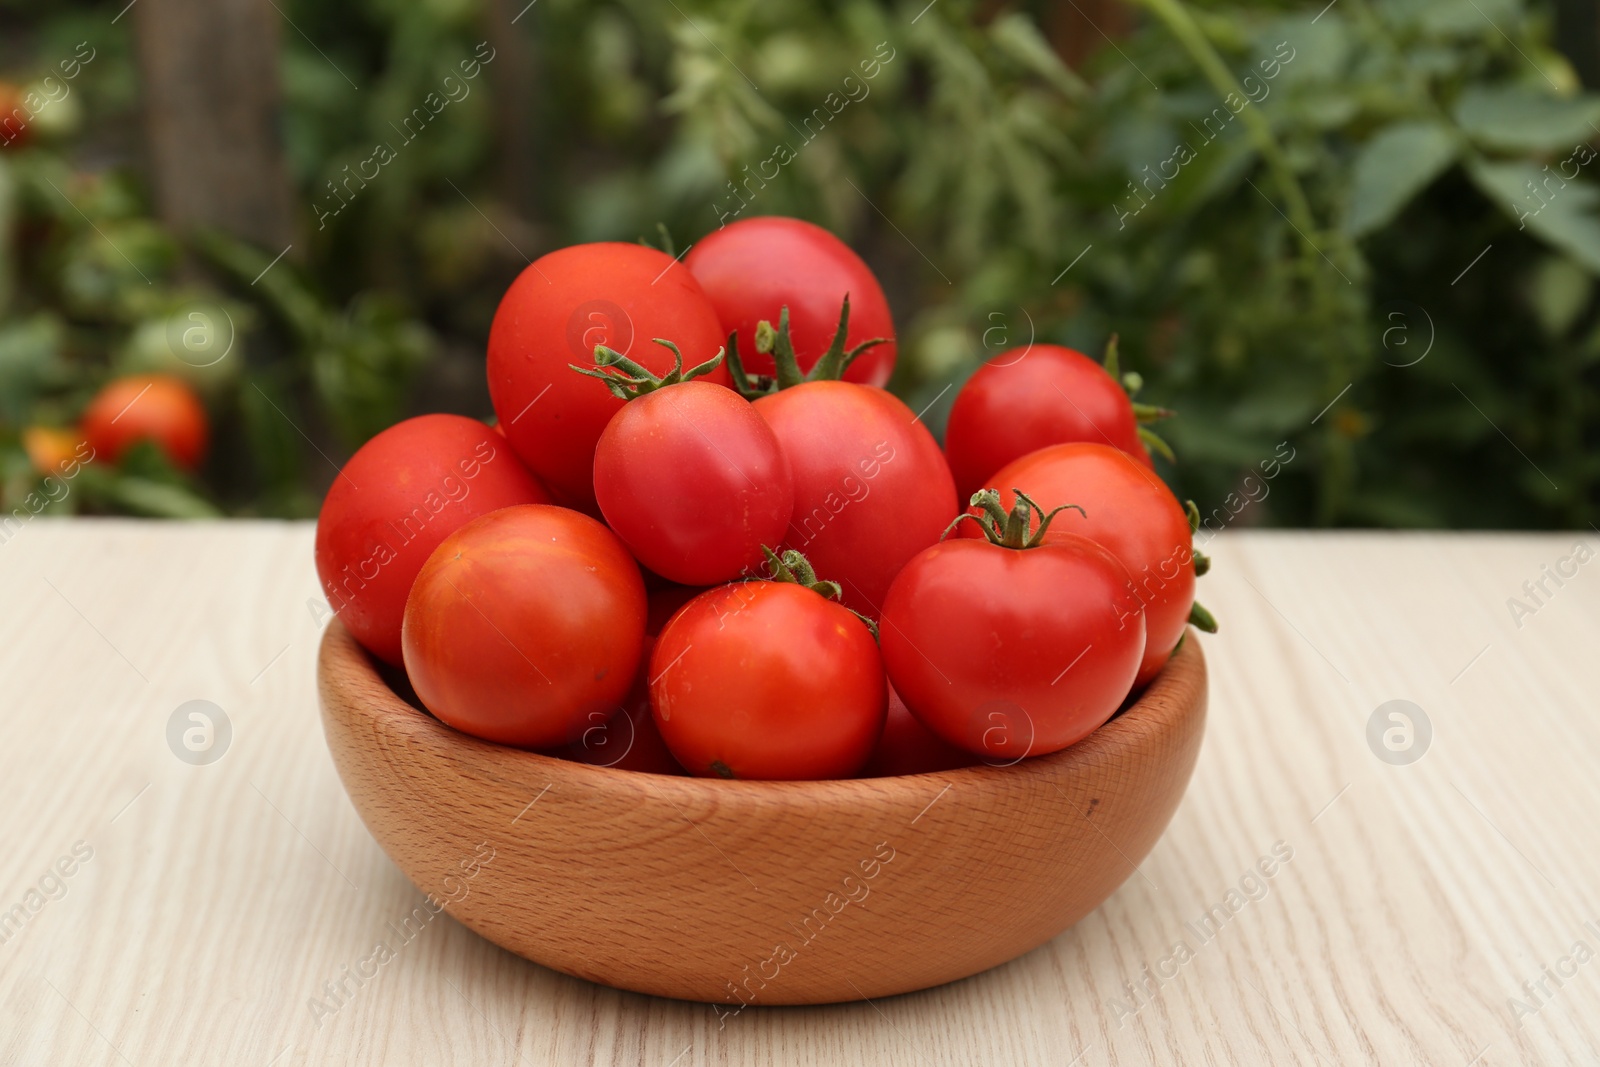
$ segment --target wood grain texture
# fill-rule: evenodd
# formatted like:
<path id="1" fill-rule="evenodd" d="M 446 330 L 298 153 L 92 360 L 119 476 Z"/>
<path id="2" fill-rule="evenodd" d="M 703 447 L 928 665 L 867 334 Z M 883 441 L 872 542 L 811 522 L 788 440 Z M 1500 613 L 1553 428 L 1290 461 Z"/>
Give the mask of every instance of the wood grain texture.
<path id="1" fill-rule="evenodd" d="M 1576 942 L 1600 951 L 1599 785 L 1600 571 L 1591 559 L 1516 620 L 1506 602 L 1593 535 L 1223 534 L 1210 544 L 1216 565 L 1201 586 L 1224 631 L 1202 639 L 1210 674 L 1210 716 L 1192 783 L 1169 827 L 1133 876 L 1076 926 L 1011 963 L 933 990 L 833 1007 L 750 1008 L 729 1019 L 707 1005 L 619 992 L 521 960 L 443 914 L 415 920 L 424 900 L 362 824 L 340 782 L 323 735 L 314 683 L 318 620 L 308 524 L 175 525 L 34 520 L 0 544 L 0 666 L 6 685 L 0 780 L 0 918 L 22 904 L 27 921 L 0 939 L 0 1064 L 593 1064 L 657 1067 L 706 1065 L 1271 1063 L 1586 1064 L 1600 1061 L 1600 956 L 1577 961 Z M 229 751 L 209 767 L 179 762 L 164 738 L 174 708 L 197 697 L 220 704 L 234 727 Z M 1414 700 L 1432 720 L 1432 747 L 1410 767 L 1382 763 L 1367 746 L 1367 721 L 1380 702 Z M 94 852 L 57 889 L 44 876 L 81 841 Z M 392 951 L 370 979 L 348 977 L 382 942 Z M 866 905 L 887 900 L 897 858 L 884 869 Z M 327 1014 L 328 987 L 343 981 L 348 994 Z M 1258 872 L 1278 841 L 1292 855 Z"/>
<path id="2" fill-rule="evenodd" d="M 1092 911 L 1134 871 L 1169 822 L 1191 775 L 1203 733 L 1206 689 L 1203 654 L 1190 640 L 1135 704 L 1079 744 L 1039 759 L 902 777 L 826 782 L 730 782 L 651 775 L 580 764 L 486 743 L 451 729 L 394 695 L 344 626 L 333 622 L 320 645 L 319 690 L 329 747 L 350 797 L 381 847 L 438 908 L 505 948 L 566 973 L 633 991 L 736 1006 L 832 1003 L 904 993 L 967 977 L 1034 949 Z"/>

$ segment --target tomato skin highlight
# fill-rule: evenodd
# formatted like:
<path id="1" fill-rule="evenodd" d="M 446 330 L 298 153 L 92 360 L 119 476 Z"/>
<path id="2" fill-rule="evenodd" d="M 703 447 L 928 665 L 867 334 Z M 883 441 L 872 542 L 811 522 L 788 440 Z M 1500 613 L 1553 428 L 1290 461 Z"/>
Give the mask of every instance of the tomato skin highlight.
<path id="1" fill-rule="evenodd" d="M 864 624 L 841 605 L 797 584 L 751 581 L 716 587 L 690 601 L 665 625 L 652 654 L 650 696 L 657 727 L 675 757 L 692 775 L 749 779 L 819 780 L 853 776 L 866 762 L 882 730 L 887 705 L 887 686 L 877 644 Z"/>
<path id="2" fill-rule="evenodd" d="M 660 337 L 676 344 L 690 367 L 713 357 L 726 341 L 715 310 L 691 273 L 664 253 L 639 245 L 605 242 L 568 247 L 543 255 L 520 274 L 502 298 L 489 332 L 487 364 L 489 388 L 499 425 L 524 463 L 566 504 L 596 514 L 593 484 L 595 447 L 608 421 L 624 404 L 599 381 L 574 372 L 569 365 L 593 367 L 595 345 L 607 345 L 660 375 L 672 370 L 673 354 L 652 340 Z M 701 380 L 726 385 L 731 381 L 721 364 Z"/>
<path id="3" fill-rule="evenodd" d="M 995 473 L 992 487 L 999 490 L 1002 507 L 1011 508 L 1014 488 L 1020 488 L 1047 510 L 1063 504 L 1079 504 L 1088 515 L 1066 510 L 1056 517 L 1046 533 L 1046 543 L 1069 534 L 1083 535 L 1109 549 L 1126 567 L 1146 614 L 1147 646 L 1135 687 L 1143 687 L 1159 673 L 1186 630 L 1195 590 L 1192 536 L 1186 516 L 1172 492 L 1156 474 L 1125 453 L 1103 444 L 1076 443 L 1053 446 L 1030 454 Z M 959 531 L 965 537 L 976 536 L 975 524 L 965 521 Z"/>
<path id="4" fill-rule="evenodd" d="M 319 515 L 315 545 L 316 568 L 325 594 L 341 621 L 367 650 L 394 666 L 402 663 L 401 631 L 407 596 L 419 571 L 435 548 L 452 533 L 477 517 L 507 506 L 550 502 L 550 495 L 516 457 L 503 437 L 476 420 L 454 415 L 432 414 L 405 420 L 377 434 L 356 452 L 330 486 Z"/>
<path id="5" fill-rule="evenodd" d="M 622 705 L 640 667 L 647 599 L 639 569 L 617 537 L 595 520 L 572 510 L 549 505 L 522 505 L 483 515 L 446 538 L 423 565 L 407 601 L 402 638 L 405 668 L 422 703 L 445 724 L 482 739 L 523 748 L 551 748 L 577 741 L 598 713 L 608 720 Z"/>
<path id="6" fill-rule="evenodd" d="M 929 773 L 973 765 L 979 761 L 970 753 L 945 741 L 926 727 L 912 714 L 891 684 L 888 695 L 888 708 L 883 732 L 867 763 L 860 772 L 860 777 L 869 778 Z"/>
<path id="7" fill-rule="evenodd" d="M 774 368 L 772 357 L 755 350 L 755 328 L 762 319 L 777 324 L 782 307 L 789 307 L 791 335 L 800 369 L 808 372 L 832 341 L 844 298 L 849 295 L 851 310 L 846 349 L 876 337 L 888 340 L 862 354 L 846 372 L 844 380 L 883 387 L 890 379 L 897 353 L 893 323 L 887 299 L 875 275 L 852 249 L 829 231 L 800 219 L 765 216 L 736 221 L 708 234 L 689 250 L 683 261 L 697 277 L 720 317 L 723 337 L 736 332 L 741 356 L 750 374 L 772 375 Z"/>
<path id="8" fill-rule="evenodd" d="M 1138 436 L 1138 426 L 1131 400 L 1124 389 L 1099 363 L 1077 351 L 1058 345 L 1036 343 L 1022 349 L 1008 350 L 988 360 L 960 389 L 951 407 L 944 446 L 961 500 L 992 484 L 993 477 L 1002 467 L 1040 448 L 1073 441 L 1107 444 L 1126 452 L 1150 467 L 1149 456 Z"/>
<path id="9" fill-rule="evenodd" d="M 174 465 L 192 471 L 198 467 L 205 454 L 209 438 L 209 424 L 201 399 L 187 383 L 174 376 L 157 374 L 122 377 L 107 384 L 93 397 L 80 420 L 80 431 L 98 457 L 115 464 L 139 440 L 151 440 Z"/>
<path id="10" fill-rule="evenodd" d="M 935 439 L 902 401 L 881 389 L 844 382 L 818 381 L 795 386 L 758 399 L 753 406 L 771 425 L 788 458 L 794 481 L 794 508 L 785 545 L 805 553 L 821 578 L 841 584 L 844 605 L 876 618 L 893 577 L 908 560 L 937 541 L 958 510 L 953 479 Z"/>
<path id="11" fill-rule="evenodd" d="M 1000 547 L 985 540 L 952 539 L 926 550 L 904 568 L 889 592 L 880 629 L 883 656 L 893 685 L 919 720 L 941 738 L 992 763 L 1057 752 L 1088 735 L 1113 715 L 1132 687 L 1144 650 L 1144 619 L 1125 569 L 1111 553 L 1086 538 L 1064 535 L 1043 546 L 1020 550 Z"/>
<path id="12" fill-rule="evenodd" d="M 659 388 L 627 402 L 606 426 L 595 453 L 594 491 L 602 514 L 644 567 L 665 579 L 685 585 L 710 586 L 754 572 L 764 561 L 762 546 L 777 547 L 786 532 L 795 496 L 788 462 L 771 428 L 746 400 L 728 388 L 697 380 Z"/>

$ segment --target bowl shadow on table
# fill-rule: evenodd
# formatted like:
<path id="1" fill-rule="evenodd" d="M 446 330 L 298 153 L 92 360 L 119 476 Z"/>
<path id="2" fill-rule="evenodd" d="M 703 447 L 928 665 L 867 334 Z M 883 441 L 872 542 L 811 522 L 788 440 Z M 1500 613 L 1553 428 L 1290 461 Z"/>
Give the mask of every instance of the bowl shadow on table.
<path id="1" fill-rule="evenodd" d="M 454 732 L 400 697 L 404 679 L 385 679 L 337 621 L 324 636 L 318 671 L 324 726 L 342 782 L 369 831 L 405 875 L 465 926 L 513 953 L 572 976 L 639 993 L 713 1003 L 720 1019 L 743 1006 L 805 1005 L 872 999 L 929 988 L 986 971 L 1044 944 L 1090 912 L 1135 872 L 1175 812 L 1194 767 L 1206 719 L 1206 675 L 1203 655 L 1191 635 L 1162 674 L 1113 720 L 1070 749 L 1005 767 L 982 766 L 897 778 L 791 783 L 676 778 L 596 767 L 494 745 Z"/>

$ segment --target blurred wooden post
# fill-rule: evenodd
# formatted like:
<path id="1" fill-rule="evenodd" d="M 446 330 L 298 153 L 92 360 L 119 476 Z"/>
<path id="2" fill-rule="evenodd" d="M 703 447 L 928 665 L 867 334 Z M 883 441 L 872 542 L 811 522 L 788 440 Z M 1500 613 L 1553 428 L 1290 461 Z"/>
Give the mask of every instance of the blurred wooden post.
<path id="1" fill-rule="evenodd" d="M 180 232 L 212 226 L 277 252 L 293 241 L 294 219 L 291 190 L 281 144 L 279 67 L 282 17 L 269 0 L 139 0 L 130 13 L 134 17 L 150 168 L 160 217 Z"/>
<path id="2" fill-rule="evenodd" d="M 529 16 L 533 5 L 526 0 L 489 0 L 486 9 L 487 31 L 490 43 L 497 53 L 489 72 L 494 91 L 500 194 L 500 199 L 526 222 L 532 222 L 535 216 L 537 174 L 533 133 L 534 126 L 533 103 L 537 73 L 534 54 L 525 35 L 527 24 L 516 25 L 525 16 Z"/>
<path id="3" fill-rule="evenodd" d="M 1057 52 L 1071 68 L 1080 69 L 1086 60 L 1109 42 L 1128 36 L 1136 22 L 1136 11 L 1122 0 L 1077 0 L 1073 3 L 1052 5 L 1043 21 L 1045 30 Z"/>

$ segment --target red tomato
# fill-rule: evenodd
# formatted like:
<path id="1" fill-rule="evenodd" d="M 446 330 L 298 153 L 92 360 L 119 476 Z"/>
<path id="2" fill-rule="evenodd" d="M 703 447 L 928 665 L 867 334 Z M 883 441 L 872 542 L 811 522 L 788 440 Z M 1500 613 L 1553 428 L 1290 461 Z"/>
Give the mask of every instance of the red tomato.
<path id="1" fill-rule="evenodd" d="M 639 569 L 619 540 L 596 520 L 562 507 L 527 505 L 502 509 L 476 519 L 447 537 L 425 562 L 407 599 L 402 639 L 406 671 L 421 702 L 444 723 L 485 740 L 528 748 L 549 748 L 578 741 L 597 711 L 606 720 L 621 707 L 640 667 L 647 601 Z"/>
<path id="2" fill-rule="evenodd" d="M 193 471 L 205 454 L 210 429 L 203 405 L 193 389 L 180 379 L 166 375 L 128 376 L 111 381 L 96 394 L 84 412 L 79 429 L 99 457 L 116 464 L 137 441 L 151 440 L 173 464 Z"/>
<path id="3" fill-rule="evenodd" d="M 623 404 L 603 383 L 572 371 L 570 365 L 594 367 L 594 348 L 603 343 L 660 374 L 672 369 L 673 355 L 653 338 L 674 341 L 690 366 L 712 358 L 726 340 L 715 311 L 692 274 L 666 254 L 637 244 L 597 243 L 564 248 L 541 257 L 522 272 L 503 297 L 490 328 L 487 363 L 490 394 L 502 429 L 523 461 L 567 504 L 594 512 L 593 465 L 595 447 L 607 423 Z M 705 380 L 727 385 L 730 378 L 721 364 Z"/>
<path id="4" fill-rule="evenodd" d="M 401 631 L 406 599 L 416 576 L 431 553 L 447 536 L 477 517 L 507 506 L 550 502 L 550 496 L 518 460 L 502 437 L 478 421 L 456 415 L 430 414 L 406 420 L 378 434 L 355 453 L 329 488 L 317 524 L 315 552 L 318 573 L 331 606 L 354 636 L 371 652 L 396 666 L 402 661 Z"/>
<path id="5" fill-rule="evenodd" d="M 650 693 L 657 726 L 676 759 L 694 775 L 754 779 L 827 779 L 853 776 L 866 762 L 883 728 L 886 706 L 886 684 L 878 647 L 866 625 L 846 608 L 801 585 L 762 580 L 720 586 L 696 597 L 667 623 L 652 652 Z"/>
<path id="6" fill-rule="evenodd" d="M 594 491 L 607 524 L 621 537 L 642 565 L 671 582 L 707 586 L 731 580 L 763 563 L 762 546 L 776 547 L 785 535 L 795 495 L 788 463 L 771 428 L 750 403 L 729 388 L 696 380 L 661 387 L 627 402 L 606 427 L 594 455 Z"/>
<path id="7" fill-rule="evenodd" d="M 589 723 L 575 742 L 551 753 L 565 759 L 623 770 L 681 776 L 684 770 L 675 760 L 656 727 L 650 708 L 648 685 L 650 653 L 655 640 L 647 635 L 644 639 L 639 670 L 621 708 L 609 716 L 598 710 L 589 713 Z"/>
<path id="8" fill-rule="evenodd" d="M 922 724 L 910 711 L 891 684 L 888 694 L 888 708 L 883 734 L 859 777 L 867 778 L 929 773 L 968 766 L 977 762 L 972 754 L 945 741 Z"/>
<path id="9" fill-rule="evenodd" d="M 1063 512 L 1047 530 L 1047 540 L 1080 533 L 1110 550 L 1126 567 L 1145 610 L 1148 640 L 1136 685 L 1143 686 L 1155 677 L 1183 636 L 1194 600 L 1195 574 L 1191 532 L 1185 513 L 1163 480 L 1127 454 L 1105 445 L 1077 443 L 1058 445 L 1037 451 L 1004 467 L 993 476 L 992 483 L 1000 492 L 1002 506 L 1011 506 L 1013 488 L 1020 488 L 1045 508 L 1077 503 L 1087 514 Z M 966 536 L 981 536 L 972 523 L 964 522 L 960 531 Z"/>
<path id="10" fill-rule="evenodd" d="M 961 387 L 952 406 L 945 436 L 945 451 L 962 501 L 992 484 L 992 477 L 1001 467 L 1041 448 L 1066 442 L 1092 442 L 1112 445 L 1150 466 L 1149 456 L 1140 440 L 1132 402 L 1123 386 L 1097 362 L 1074 350 L 1051 344 L 1034 344 L 1026 348 L 1006 351 L 989 360 Z"/>
<path id="11" fill-rule="evenodd" d="M 758 217 L 736 222 L 714 231 L 693 246 L 683 260 L 703 286 L 720 319 L 723 338 L 737 332 L 739 349 L 750 374 L 772 375 L 773 360 L 755 349 L 755 328 L 762 319 L 777 323 L 782 306 L 789 307 L 792 339 L 801 371 L 809 370 L 828 347 L 836 329 L 843 300 L 848 294 L 852 306 L 846 348 L 877 337 L 888 341 L 863 353 L 846 372 L 845 380 L 881 386 L 889 382 L 896 356 L 894 327 L 886 297 L 875 276 L 855 252 L 827 230 L 796 218 Z"/>
<path id="12" fill-rule="evenodd" d="M 908 564 L 890 588 L 881 624 L 882 653 L 893 684 L 922 723 L 945 740 L 994 763 L 1058 751 L 1086 736 L 1113 715 L 1133 685 L 1145 645 L 1144 619 L 1126 570 L 1110 552 L 1084 537 L 1050 531 L 1047 543 L 1028 548 L 1005 547 L 982 540 L 954 538 L 926 550 Z"/>
<path id="13" fill-rule="evenodd" d="M 794 481 L 794 508 L 785 545 L 803 551 L 821 576 L 843 586 L 843 604 L 875 618 L 893 577 L 910 558 L 937 541 L 958 507 L 953 482 L 943 455 L 931 434 L 902 401 L 878 388 L 839 381 L 815 381 L 788 388 L 756 400 L 753 406 L 770 424 L 788 458 Z"/>

